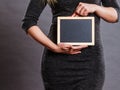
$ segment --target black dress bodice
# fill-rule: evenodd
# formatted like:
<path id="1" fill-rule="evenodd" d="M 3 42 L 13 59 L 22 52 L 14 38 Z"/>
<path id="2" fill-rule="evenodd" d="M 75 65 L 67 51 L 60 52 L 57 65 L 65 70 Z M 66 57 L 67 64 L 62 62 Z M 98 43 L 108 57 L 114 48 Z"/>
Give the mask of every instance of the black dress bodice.
<path id="1" fill-rule="evenodd" d="M 102 5 L 107 7 L 111 7 L 115 8 L 119 15 L 120 8 L 117 2 L 117 0 L 57 0 L 57 3 L 54 3 L 54 6 L 53 4 L 49 4 L 51 8 L 52 14 L 53 14 L 52 23 L 56 23 L 57 21 L 57 17 L 60 16 L 71 16 L 75 9 L 79 3 L 79 2 L 83 2 L 87 3 L 101 5 L 102 3 Z M 22 26 L 22 27 L 26 32 L 28 29 L 28 28 L 34 25 L 36 25 L 40 15 L 42 12 L 47 3 L 47 1 L 45 0 L 31 0 L 28 7 L 25 17 L 23 21 L 24 22 Z M 99 20 L 100 20 L 98 16 L 97 15 L 93 13 L 94 14 L 89 14 L 89 16 L 94 16 L 97 24 L 99 24 Z"/>
<path id="2" fill-rule="evenodd" d="M 104 80 L 104 62 L 103 58 L 102 49 L 100 41 L 100 32 L 99 27 L 100 21 L 100 17 L 94 13 L 92 14 L 87 15 L 95 17 L 95 46 L 90 46 L 84 49 L 82 49 L 82 53 L 73 55 L 57 53 L 51 51 L 45 48 L 43 55 L 42 62 L 42 71 L 43 81 L 45 86 L 45 90 L 102 90 L 102 88 Z M 57 35 L 57 24 L 56 26 L 58 16 L 71 16 L 79 3 L 80 2 L 90 3 L 99 5 L 103 4 L 102 5 L 107 7 L 111 7 L 115 8 L 119 15 L 119 11 L 120 9 L 118 5 L 117 0 L 57 0 L 57 3 L 52 4 L 48 4 L 50 5 L 53 16 L 52 23 L 48 37 L 54 42 L 56 43 Z M 31 26 L 36 25 L 40 15 L 47 3 L 47 0 L 31 0 L 28 7 L 23 23 L 22 27 L 27 33 L 27 31 Z"/>

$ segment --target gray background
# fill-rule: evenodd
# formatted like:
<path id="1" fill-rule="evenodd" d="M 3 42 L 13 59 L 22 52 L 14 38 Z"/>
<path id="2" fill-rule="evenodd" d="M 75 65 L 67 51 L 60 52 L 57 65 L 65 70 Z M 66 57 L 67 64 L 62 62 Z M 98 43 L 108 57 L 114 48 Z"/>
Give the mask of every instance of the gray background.
<path id="1" fill-rule="evenodd" d="M 40 70 L 41 64 L 41 59 L 43 48 L 43 47 L 28 36 L 25 33 L 21 28 L 21 20 L 22 20 L 26 10 L 29 0 L 0 0 L 0 90 L 44 90 L 44 86 L 43 85 Z M 101 26 L 101 35 L 104 49 L 104 53 L 106 68 L 106 78 L 104 88 L 103 90 L 120 90 L 120 68 L 119 70 L 120 62 L 120 47 L 119 49 L 120 44 L 119 39 L 120 41 L 120 22 L 115 24 L 105 23 L 107 22 L 102 21 Z M 51 18 L 50 8 L 48 7 L 47 7 L 42 14 L 40 20 L 39 19 L 39 24 L 44 32 L 45 33 L 47 34 L 49 29 Z"/>

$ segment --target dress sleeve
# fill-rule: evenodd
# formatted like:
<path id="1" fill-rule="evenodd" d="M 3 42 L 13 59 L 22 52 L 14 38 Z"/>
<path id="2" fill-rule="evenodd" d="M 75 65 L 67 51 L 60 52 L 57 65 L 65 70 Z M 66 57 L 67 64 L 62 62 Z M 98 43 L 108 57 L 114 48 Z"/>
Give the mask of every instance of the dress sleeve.
<path id="1" fill-rule="evenodd" d="M 118 18 L 116 22 L 118 22 L 120 19 L 120 9 L 119 2 L 116 0 L 100 0 L 102 1 L 102 5 L 106 7 L 112 7 L 116 10 L 118 14 Z"/>
<path id="2" fill-rule="evenodd" d="M 27 31 L 31 26 L 36 25 L 37 25 L 37 22 L 41 13 L 45 7 L 47 2 L 46 0 L 30 0 L 30 2 L 27 9 L 24 19 L 22 20 L 23 22 L 22 27 L 27 33 Z M 45 1 L 45 2 L 44 3 L 44 1 Z"/>

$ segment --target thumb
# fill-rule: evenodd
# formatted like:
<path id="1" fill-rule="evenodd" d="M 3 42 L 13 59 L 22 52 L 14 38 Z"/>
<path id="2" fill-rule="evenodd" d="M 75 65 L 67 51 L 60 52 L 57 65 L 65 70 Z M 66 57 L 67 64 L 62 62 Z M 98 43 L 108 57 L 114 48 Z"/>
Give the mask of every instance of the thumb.
<path id="1" fill-rule="evenodd" d="M 58 45 L 61 49 L 66 50 L 68 50 L 72 48 L 72 45 L 69 44 L 59 43 L 59 45 Z"/>

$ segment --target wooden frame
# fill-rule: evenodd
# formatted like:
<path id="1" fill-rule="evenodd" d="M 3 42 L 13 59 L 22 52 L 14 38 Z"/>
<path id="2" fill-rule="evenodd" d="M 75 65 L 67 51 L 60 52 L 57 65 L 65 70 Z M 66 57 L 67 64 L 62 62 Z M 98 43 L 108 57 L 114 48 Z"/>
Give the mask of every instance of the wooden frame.
<path id="1" fill-rule="evenodd" d="M 94 17 L 58 17 L 57 20 L 57 44 L 61 43 L 65 43 L 73 45 L 88 45 L 93 46 L 95 43 L 95 22 Z"/>

